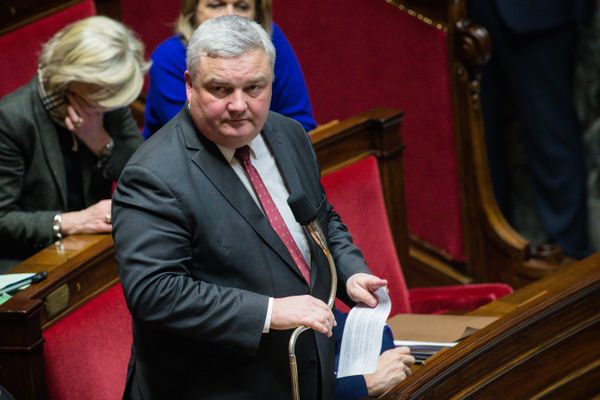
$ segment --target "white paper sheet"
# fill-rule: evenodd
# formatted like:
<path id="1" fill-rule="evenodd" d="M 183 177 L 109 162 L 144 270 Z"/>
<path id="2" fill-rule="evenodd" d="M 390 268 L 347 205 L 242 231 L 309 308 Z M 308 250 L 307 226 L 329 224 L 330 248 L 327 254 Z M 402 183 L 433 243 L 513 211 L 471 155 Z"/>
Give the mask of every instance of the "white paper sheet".
<path id="1" fill-rule="evenodd" d="M 411 348 L 414 347 L 434 347 L 438 348 L 449 347 L 453 347 L 459 343 L 457 342 L 439 342 L 423 341 L 401 340 L 394 340 L 395 346 L 406 346 Z"/>
<path id="2" fill-rule="evenodd" d="M 387 292 L 386 288 L 380 288 L 375 293 L 379 300 L 378 304 L 374 309 L 363 304 L 359 304 L 351 309 L 345 324 L 341 347 L 337 377 L 340 378 L 347 376 L 367 374 L 375 372 L 379 355 L 381 350 L 383 330 L 391 309 L 391 301 Z"/>
<path id="3" fill-rule="evenodd" d="M 0 290 L 9 285 L 32 276 L 36 274 L 34 273 L 15 273 L 13 274 L 0 274 Z M 27 286 L 23 286 L 23 289 L 29 286 L 28 284 Z"/>

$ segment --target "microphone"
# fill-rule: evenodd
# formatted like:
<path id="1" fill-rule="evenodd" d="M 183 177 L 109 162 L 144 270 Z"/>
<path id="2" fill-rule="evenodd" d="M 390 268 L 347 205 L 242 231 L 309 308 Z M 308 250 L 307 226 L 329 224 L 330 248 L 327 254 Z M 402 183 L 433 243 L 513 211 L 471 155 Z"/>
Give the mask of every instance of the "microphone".
<path id="1" fill-rule="evenodd" d="M 288 203 L 297 222 L 305 228 L 311 237 L 326 255 L 330 254 L 326 240 L 317 218 L 317 210 L 309 201 L 304 191 L 301 190 L 291 195 L 288 199 Z"/>
<path id="2" fill-rule="evenodd" d="M 331 284 L 328 302 L 329 309 L 333 308 L 336 295 L 337 283 L 337 276 L 335 264 L 328 247 L 326 239 L 317 217 L 317 210 L 312 205 L 303 190 L 299 190 L 292 194 L 288 199 L 288 203 L 293 214 L 297 222 L 303 226 L 313 240 L 323 252 L 328 261 L 331 277 Z M 292 399 L 300 400 L 297 367 L 295 352 L 296 341 L 301 333 L 309 329 L 307 326 L 299 326 L 293 332 L 290 338 L 288 350 L 292 385 Z"/>

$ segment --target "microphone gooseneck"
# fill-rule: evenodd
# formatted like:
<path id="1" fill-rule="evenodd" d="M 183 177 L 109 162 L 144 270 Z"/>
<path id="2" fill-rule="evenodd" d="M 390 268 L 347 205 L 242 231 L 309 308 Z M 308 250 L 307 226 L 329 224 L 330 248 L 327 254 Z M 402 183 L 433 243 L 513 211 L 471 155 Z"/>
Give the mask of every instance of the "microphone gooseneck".
<path id="1" fill-rule="evenodd" d="M 287 201 L 296 219 L 307 231 L 313 240 L 323 252 L 328 261 L 331 277 L 331 284 L 329 296 L 327 304 L 330 309 L 333 308 L 336 295 L 337 281 L 337 276 L 335 264 L 332 256 L 328 247 L 327 242 L 317 218 L 317 211 L 310 203 L 306 195 L 302 190 L 291 195 Z M 296 355 L 295 357 L 295 350 L 296 342 L 300 334 L 309 329 L 307 326 L 299 326 L 293 332 L 290 338 L 288 349 L 292 388 L 292 398 L 295 400 L 300 400 Z"/>

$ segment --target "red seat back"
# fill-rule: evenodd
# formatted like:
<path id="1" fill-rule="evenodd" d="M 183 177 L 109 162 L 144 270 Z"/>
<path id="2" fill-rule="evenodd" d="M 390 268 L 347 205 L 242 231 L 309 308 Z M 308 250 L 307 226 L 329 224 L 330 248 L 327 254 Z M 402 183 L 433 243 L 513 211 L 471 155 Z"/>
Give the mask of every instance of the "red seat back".
<path id="1" fill-rule="evenodd" d="M 174 34 L 174 24 L 179 14 L 181 0 L 166 0 L 151 2 L 144 0 L 120 0 L 122 22 L 136 32 L 144 44 L 147 58 L 149 58 L 156 47 L 163 41 Z"/>
<path id="2" fill-rule="evenodd" d="M 118 283 L 43 331 L 45 342 L 44 348 L 49 399 L 74 400 L 100 400 L 121 398 L 124 391 L 127 368 L 132 342 L 131 318 L 125 303 L 121 287 Z"/>
<path id="3" fill-rule="evenodd" d="M 66 8 L 36 20 L 15 30 L 0 36 L 0 49 L 2 49 L 2 62 L 0 62 L 0 98 L 22 86 L 33 78 L 37 68 L 37 64 L 42 45 L 58 31 L 67 25 L 78 20 L 94 15 L 96 11 L 94 0 L 84 0 Z"/>
<path id="4" fill-rule="evenodd" d="M 373 155 L 351 165 L 326 175 L 322 179 L 322 183 L 325 189 L 329 200 L 344 222 L 352 233 L 355 243 L 363 252 L 366 262 L 373 273 L 388 280 L 388 287 L 392 301 L 392 308 L 391 315 L 410 312 L 410 306 L 408 292 L 394 244 L 388 221 L 381 184 L 377 160 Z"/>
<path id="5" fill-rule="evenodd" d="M 408 226 L 410 234 L 422 239 L 456 261 L 464 261 L 465 255 L 459 193 L 459 182 L 451 91 L 448 39 L 447 32 L 383 1 L 306 0 L 301 2 L 289 0 L 277 0 L 274 4 L 274 19 L 281 26 L 293 45 L 302 66 L 309 89 L 316 118 L 320 122 L 345 118 L 367 109 L 377 106 L 403 110 L 406 114 L 403 121 L 404 163 Z M 307 20 L 311 28 L 307 30 Z"/>

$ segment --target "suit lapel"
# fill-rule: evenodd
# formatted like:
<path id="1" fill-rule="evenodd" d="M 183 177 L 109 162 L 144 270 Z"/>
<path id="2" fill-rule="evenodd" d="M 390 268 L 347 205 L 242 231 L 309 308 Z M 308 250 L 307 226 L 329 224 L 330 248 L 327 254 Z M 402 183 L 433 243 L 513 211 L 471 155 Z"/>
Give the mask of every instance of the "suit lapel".
<path id="1" fill-rule="evenodd" d="M 279 170 L 290 195 L 303 190 L 300 181 L 299 176 L 292 158 L 287 148 L 284 144 L 280 133 L 274 129 L 268 121 L 262 133 L 265 140 L 275 158 Z M 320 257 L 320 249 L 314 245 L 313 241 L 309 234 L 305 230 L 305 236 L 308 242 L 311 254 L 311 271 L 310 278 L 311 282 L 310 286 L 314 287 L 316 275 L 315 264 L 316 259 Z M 298 273 L 301 274 L 295 263 L 294 266 Z"/>
<path id="2" fill-rule="evenodd" d="M 267 219 L 260 210 L 216 145 L 198 133 L 186 108 L 179 116 L 180 124 L 187 149 L 196 150 L 191 160 L 204 174 L 229 203 L 256 232 L 269 247 L 275 251 L 300 279 L 304 280 L 301 274 L 283 243 L 271 226 Z"/>

